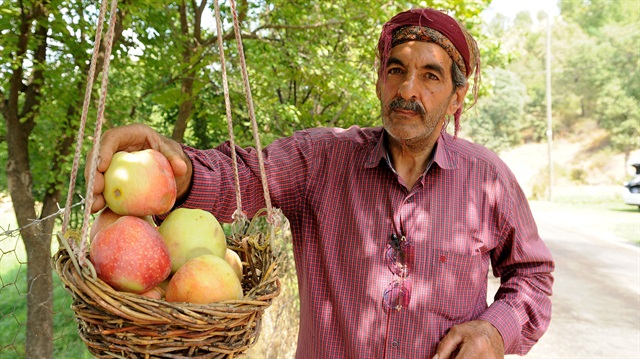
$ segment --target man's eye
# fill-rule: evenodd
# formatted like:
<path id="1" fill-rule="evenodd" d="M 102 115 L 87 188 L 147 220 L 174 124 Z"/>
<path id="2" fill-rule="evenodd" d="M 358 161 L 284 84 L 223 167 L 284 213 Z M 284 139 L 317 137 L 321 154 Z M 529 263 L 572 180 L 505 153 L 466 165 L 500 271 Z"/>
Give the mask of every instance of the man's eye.
<path id="1" fill-rule="evenodd" d="M 429 73 L 425 74 L 425 77 L 430 80 L 437 80 L 435 81 L 439 80 L 439 77 L 436 75 L 432 73 Z"/>
<path id="2" fill-rule="evenodd" d="M 394 75 L 395 74 L 401 74 L 402 72 L 403 71 L 399 68 L 392 68 L 388 70 L 388 74 Z"/>

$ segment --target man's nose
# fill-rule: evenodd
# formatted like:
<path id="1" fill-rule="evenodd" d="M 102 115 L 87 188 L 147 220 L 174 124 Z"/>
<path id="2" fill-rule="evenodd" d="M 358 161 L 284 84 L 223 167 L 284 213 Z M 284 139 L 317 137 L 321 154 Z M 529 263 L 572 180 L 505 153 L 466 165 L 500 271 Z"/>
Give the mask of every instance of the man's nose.
<path id="1" fill-rule="evenodd" d="M 417 83 L 417 78 L 412 74 L 407 74 L 404 80 L 400 85 L 398 89 L 398 95 L 407 100 L 418 98 L 419 94 L 419 87 Z"/>

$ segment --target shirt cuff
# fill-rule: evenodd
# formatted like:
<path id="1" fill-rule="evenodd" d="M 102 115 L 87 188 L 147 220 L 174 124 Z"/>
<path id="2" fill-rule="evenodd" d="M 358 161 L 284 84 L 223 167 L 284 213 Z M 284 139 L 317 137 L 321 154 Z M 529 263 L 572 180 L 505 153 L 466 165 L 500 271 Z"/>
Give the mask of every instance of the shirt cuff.
<path id="1" fill-rule="evenodd" d="M 503 301 L 496 301 L 489 306 L 480 316 L 478 319 L 487 321 L 493 325 L 501 334 L 504 342 L 505 354 L 519 354 L 521 328 L 520 321 L 514 309 L 510 305 Z"/>
<path id="2" fill-rule="evenodd" d="M 184 198 L 175 203 L 171 211 L 180 208 L 199 208 L 207 211 L 211 206 L 212 200 L 216 195 L 215 187 L 210 184 L 218 182 L 210 177 L 214 177 L 214 171 L 208 168 L 198 155 L 195 150 L 185 145 L 180 144 L 183 150 L 190 160 L 192 165 L 192 175 L 190 187 Z M 169 212 L 155 217 L 157 223 L 161 223 L 171 212 Z"/>

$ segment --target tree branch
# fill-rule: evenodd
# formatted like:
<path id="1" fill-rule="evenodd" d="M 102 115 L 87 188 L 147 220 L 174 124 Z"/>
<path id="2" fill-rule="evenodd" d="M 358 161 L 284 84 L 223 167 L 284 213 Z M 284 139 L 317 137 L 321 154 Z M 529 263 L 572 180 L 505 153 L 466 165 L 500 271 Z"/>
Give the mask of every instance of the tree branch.
<path id="1" fill-rule="evenodd" d="M 202 15 L 206 7 L 207 2 L 206 0 L 202 0 L 200 4 L 197 4 L 195 0 L 191 0 L 191 4 L 194 9 L 195 16 L 194 19 L 194 36 L 196 43 L 201 44 L 202 42 Z"/>
<path id="2" fill-rule="evenodd" d="M 335 126 L 335 124 L 342 114 L 349 106 L 350 102 L 348 101 L 346 101 L 340 109 L 333 117 L 329 122 L 329 126 L 331 127 Z"/>
<path id="3" fill-rule="evenodd" d="M 303 99 L 301 103 L 301 105 L 304 105 L 309 98 L 314 88 L 314 86 L 310 86 Z"/>
<path id="4" fill-rule="evenodd" d="M 35 50 L 33 62 L 34 68 L 33 74 L 31 79 L 26 87 L 24 104 L 21 112 L 19 116 L 22 120 L 21 128 L 29 134 L 35 125 L 35 119 L 36 111 L 33 110 L 41 103 L 40 93 L 44 82 L 44 69 L 46 60 L 47 40 L 47 35 L 49 27 L 42 24 L 46 18 L 46 12 L 41 12 L 42 18 L 37 20 L 37 27 L 34 36 L 37 42 L 37 46 Z"/>

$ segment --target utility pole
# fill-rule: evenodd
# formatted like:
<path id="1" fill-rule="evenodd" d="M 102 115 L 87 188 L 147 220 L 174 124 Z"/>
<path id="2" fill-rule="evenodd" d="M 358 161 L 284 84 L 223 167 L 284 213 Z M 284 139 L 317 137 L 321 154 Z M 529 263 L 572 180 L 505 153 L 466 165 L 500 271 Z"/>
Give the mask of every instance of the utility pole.
<path id="1" fill-rule="evenodd" d="M 552 121 L 551 71 L 551 15 L 547 13 L 547 23 L 546 46 L 546 105 L 547 125 L 548 153 L 548 170 L 549 174 L 548 181 L 548 199 L 551 203 L 553 200 L 553 192 L 554 176 L 552 156 L 552 144 L 553 140 Z"/>

